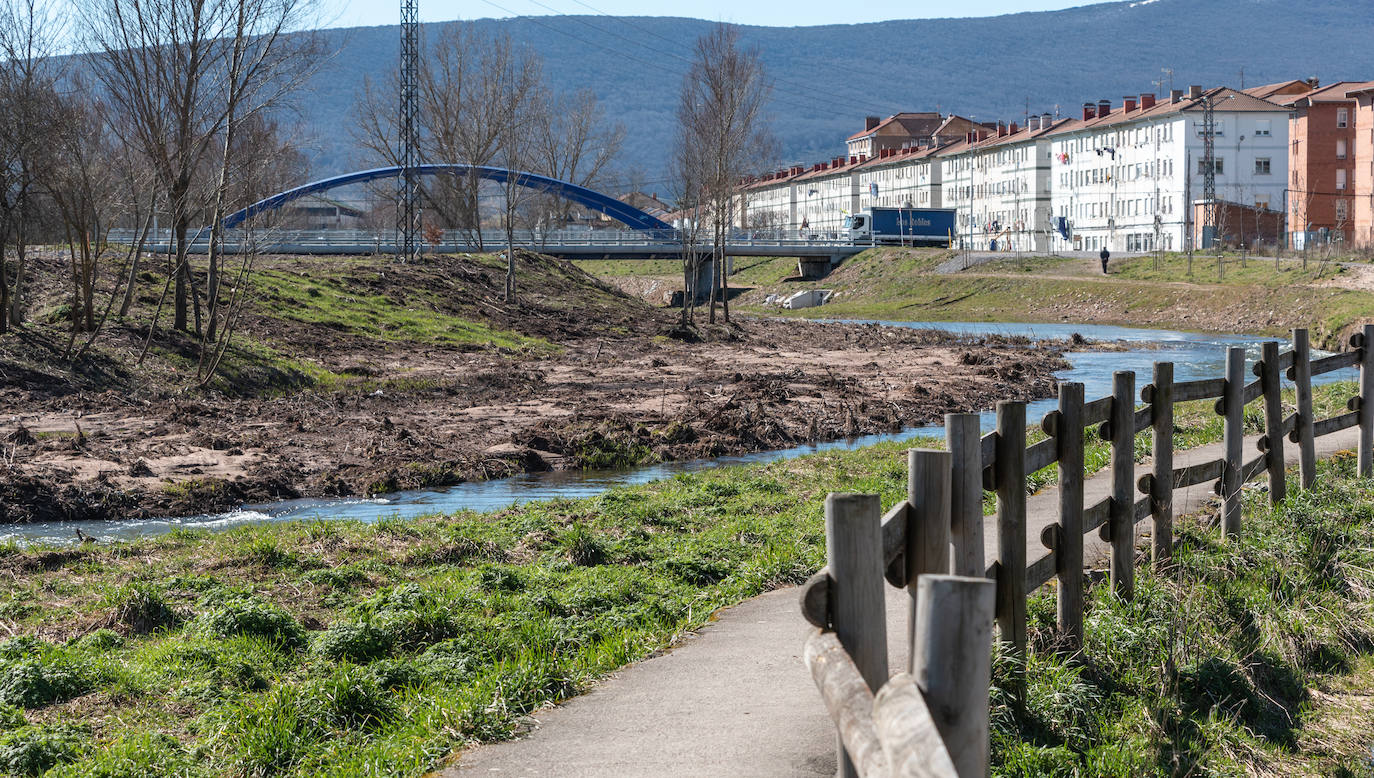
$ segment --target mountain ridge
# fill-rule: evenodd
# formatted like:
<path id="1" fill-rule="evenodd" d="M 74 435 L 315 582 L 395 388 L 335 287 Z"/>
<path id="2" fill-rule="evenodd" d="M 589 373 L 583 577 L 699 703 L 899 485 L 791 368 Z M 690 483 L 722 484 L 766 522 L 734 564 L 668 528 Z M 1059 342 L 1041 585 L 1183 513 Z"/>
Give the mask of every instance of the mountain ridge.
<path id="1" fill-rule="evenodd" d="M 1081 103 L 1170 88 L 1164 68 L 1172 68 L 1174 89 L 1193 84 L 1238 86 L 1242 67 L 1246 86 L 1318 75 L 1323 81 L 1374 78 L 1374 49 L 1363 45 L 1374 5 L 1347 5 L 1336 0 L 1206 0 L 1128 0 L 1053 11 L 1032 11 L 991 17 L 920 19 L 804 27 L 740 26 L 741 42 L 758 48 L 776 87 L 769 111 L 779 148 L 774 164 L 806 163 L 843 153 L 843 139 L 863 126 L 864 116 L 933 109 L 985 120 L 1020 120 L 1026 111 L 1074 114 Z M 485 32 L 505 33 L 544 57 L 546 76 L 555 90 L 594 89 L 609 118 L 624 123 L 628 131 L 620 162 L 622 168 L 639 170 L 647 188 L 665 191 L 678 87 L 690 60 L 690 46 L 715 23 L 684 17 L 574 15 L 426 23 L 421 44 L 429 51 L 447 25 L 470 24 Z M 353 151 L 354 102 L 365 75 L 381 81 L 396 67 L 400 28 L 386 25 L 320 30 L 329 49 L 338 51 L 308 83 L 297 111 L 319 176 L 363 167 L 373 163 Z"/>

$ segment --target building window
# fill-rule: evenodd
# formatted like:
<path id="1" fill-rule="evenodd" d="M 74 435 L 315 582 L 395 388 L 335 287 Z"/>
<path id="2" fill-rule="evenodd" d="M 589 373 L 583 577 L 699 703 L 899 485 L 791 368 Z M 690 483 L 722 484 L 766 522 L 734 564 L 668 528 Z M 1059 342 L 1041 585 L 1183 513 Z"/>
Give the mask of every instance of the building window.
<path id="1" fill-rule="evenodd" d="M 1213 174 L 1220 175 L 1224 173 L 1224 159 L 1220 157 L 1216 157 L 1213 161 Z M 1204 176 L 1207 172 L 1205 159 L 1198 159 L 1197 173 Z"/>
<path id="2" fill-rule="evenodd" d="M 1342 169 L 1336 169 L 1336 188 L 1343 191 L 1346 187 L 1346 170 Z"/>
<path id="3" fill-rule="evenodd" d="M 1344 128 L 1348 127 L 1348 108 L 1338 108 L 1337 113 L 1336 126 L 1339 128 Z"/>
<path id="4" fill-rule="evenodd" d="M 1269 197 L 1266 195 L 1256 195 L 1254 204 L 1256 209 L 1269 210 Z"/>
<path id="5" fill-rule="evenodd" d="M 1271 172 L 1271 163 L 1270 158 L 1257 158 L 1255 161 L 1255 166 L 1254 173 L 1257 175 L 1269 175 Z"/>
<path id="6" fill-rule="evenodd" d="M 1347 156 L 1347 145 L 1345 139 L 1336 139 L 1336 155 L 1338 159 L 1345 159 Z"/>
<path id="7" fill-rule="evenodd" d="M 1261 119 L 1256 121 L 1256 126 L 1254 134 L 1257 137 L 1267 137 L 1271 135 L 1271 120 L 1267 119 Z"/>
<path id="8" fill-rule="evenodd" d="M 1342 199 L 1337 199 L 1335 202 L 1335 216 L 1337 221 L 1345 221 L 1348 217 L 1348 204 L 1346 200 Z"/>

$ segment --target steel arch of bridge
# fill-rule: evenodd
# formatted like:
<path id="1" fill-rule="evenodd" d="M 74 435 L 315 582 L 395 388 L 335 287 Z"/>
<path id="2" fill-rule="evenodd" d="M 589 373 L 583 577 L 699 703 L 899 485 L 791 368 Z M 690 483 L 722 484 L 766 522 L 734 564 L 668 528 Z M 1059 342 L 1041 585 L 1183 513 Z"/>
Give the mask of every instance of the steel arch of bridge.
<path id="1" fill-rule="evenodd" d="M 542 192 L 559 195 L 619 221 L 636 230 L 672 230 L 670 225 L 646 212 L 607 195 L 572 183 L 532 173 L 513 171 L 497 167 L 460 164 L 420 164 L 413 169 L 421 175 L 453 174 L 458 175 L 474 174 L 483 179 L 504 184 L 513 177 L 516 185 Z M 270 196 L 226 217 L 225 226 L 230 229 L 261 212 L 273 210 L 304 196 L 347 185 L 400 176 L 404 169 L 401 165 L 353 172 L 316 181 Z"/>

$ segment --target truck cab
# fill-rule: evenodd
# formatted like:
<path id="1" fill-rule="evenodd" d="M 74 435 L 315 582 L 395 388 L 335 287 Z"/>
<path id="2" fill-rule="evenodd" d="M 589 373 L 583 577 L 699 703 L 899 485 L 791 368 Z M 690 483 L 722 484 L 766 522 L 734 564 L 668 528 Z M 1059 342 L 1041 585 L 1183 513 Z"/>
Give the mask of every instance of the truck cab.
<path id="1" fill-rule="evenodd" d="M 872 241 L 872 220 L 870 215 L 866 212 L 845 217 L 842 225 L 851 243 L 856 244 Z"/>

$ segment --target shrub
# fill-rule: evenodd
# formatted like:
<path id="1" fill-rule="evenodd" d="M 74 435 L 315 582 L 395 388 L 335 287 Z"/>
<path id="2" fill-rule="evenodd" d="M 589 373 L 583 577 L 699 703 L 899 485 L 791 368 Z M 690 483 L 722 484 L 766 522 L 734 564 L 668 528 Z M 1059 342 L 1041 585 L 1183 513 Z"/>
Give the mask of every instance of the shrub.
<path id="1" fill-rule="evenodd" d="M 224 638 L 240 635 L 264 638 L 274 641 L 284 648 L 293 650 L 303 647 L 307 640 L 306 631 L 290 614 L 278 606 L 250 597 L 212 598 L 220 602 L 198 616 L 198 623 L 201 630 L 208 635 Z"/>
<path id="2" fill-rule="evenodd" d="M 182 617 L 163 597 L 161 592 L 150 583 L 134 582 L 119 588 L 108 598 L 112 609 L 109 619 L 111 625 L 121 625 L 136 634 L 147 634 L 160 630 L 173 628 L 182 622 Z"/>
<path id="3" fill-rule="evenodd" d="M 84 727 L 59 724 L 56 725 L 26 726 L 0 735 L 0 767 L 7 775 L 24 776 L 39 776 L 59 764 L 73 761 L 80 757 L 85 750 L 90 739 L 90 731 Z"/>
<path id="4" fill-rule="evenodd" d="M 584 524 L 576 522 L 557 538 L 559 545 L 563 548 L 568 561 L 575 565 L 584 566 L 593 566 L 603 564 L 608 556 L 605 544 L 595 533 Z"/>
<path id="5" fill-rule="evenodd" d="M 78 642 L 80 648 L 97 651 L 106 651 L 122 647 L 124 643 L 123 637 L 109 628 L 101 628 L 81 638 Z"/>
<path id="6" fill-rule="evenodd" d="M 27 723 L 22 710 L 11 705 L 5 704 L 0 704 L 0 731 L 7 731 L 17 729 L 26 725 Z"/>
<path id="7" fill-rule="evenodd" d="M 26 708 L 33 708 L 74 698 L 88 692 L 92 686 L 91 680 L 69 661 L 61 659 L 47 659 L 27 658 L 10 663 L 0 677 L 0 703 Z"/>
<path id="8" fill-rule="evenodd" d="M 388 631 L 378 628 L 369 622 L 353 623 L 336 623 L 315 638 L 312 650 L 318 656 L 335 661 L 346 660 L 357 663 L 366 663 L 386 656 L 391 650 L 392 636 Z"/>
<path id="9" fill-rule="evenodd" d="M 376 682 L 375 676 L 363 669 L 355 666 L 345 666 L 337 669 L 328 677 L 314 682 L 307 688 L 306 695 L 314 704 L 311 709 L 322 714 L 324 721 L 332 727 L 366 730 L 374 729 L 394 719 L 399 711 L 390 693 Z"/>

